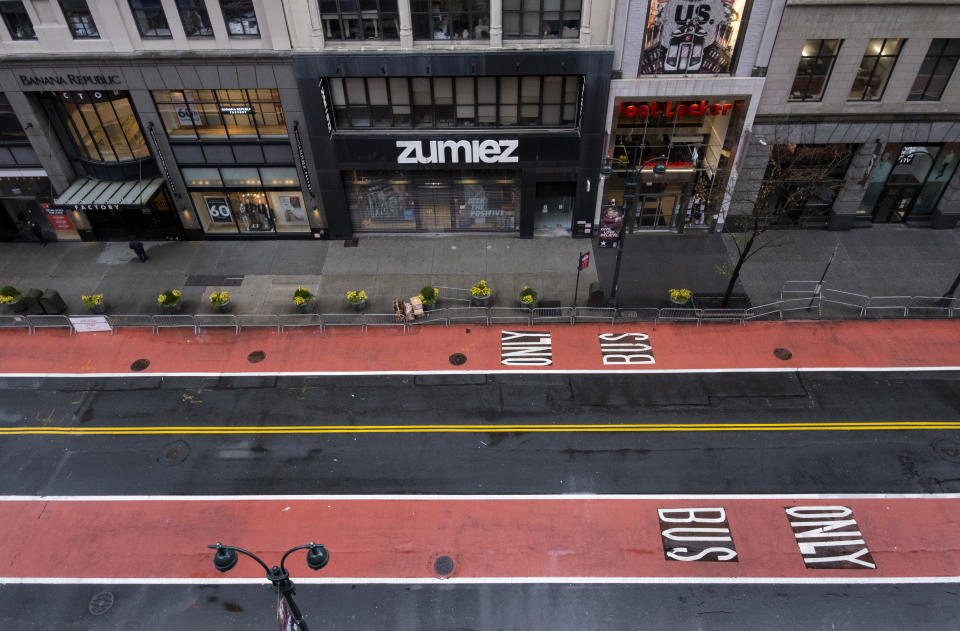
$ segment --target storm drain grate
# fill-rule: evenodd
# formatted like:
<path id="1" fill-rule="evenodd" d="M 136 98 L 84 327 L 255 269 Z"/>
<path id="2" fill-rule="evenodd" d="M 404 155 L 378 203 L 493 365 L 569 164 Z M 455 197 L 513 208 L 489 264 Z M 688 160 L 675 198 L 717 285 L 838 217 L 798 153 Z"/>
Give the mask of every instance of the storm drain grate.
<path id="1" fill-rule="evenodd" d="M 779 359 L 784 361 L 792 359 L 792 352 L 787 349 L 783 348 L 776 348 L 773 352 L 774 356 Z"/>
<path id="2" fill-rule="evenodd" d="M 437 557 L 434 563 L 434 570 L 439 575 L 449 575 L 454 570 L 454 563 L 451 557 L 444 555 Z"/>
<path id="3" fill-rule="evenodd" d="M 466 355 L 462 353 L 455 353 L 449 356 L 449 361 L 452 365 L 457 366 L 462 365 L 466 363 L 467 359 Z"/>
<path id="4" fill-rule="evenodd" d="M 256 350 L 248 354 L 247 358 L 248 362 L 253 363 L 258 363 L 264 360 L 266 355 L 264 351 L 260 350 Z"/>
<path id="5" fill-rule="evenodd" d="M 130 368 L 133 371 L 142 371 L 149 367 L 150 361 L 145 358 L 135 360 L 131 365 Z"/>
<path id="6" fill-rule="evenodd" d="M 236 276 L 214 275 L 188 275 L 186 279 L 185 286 L 199 286 L 203 287 L 210 286 L 215 286 L 219 287 L 228 286 L 241 286 L 244 279 L 243 275 Z"/>

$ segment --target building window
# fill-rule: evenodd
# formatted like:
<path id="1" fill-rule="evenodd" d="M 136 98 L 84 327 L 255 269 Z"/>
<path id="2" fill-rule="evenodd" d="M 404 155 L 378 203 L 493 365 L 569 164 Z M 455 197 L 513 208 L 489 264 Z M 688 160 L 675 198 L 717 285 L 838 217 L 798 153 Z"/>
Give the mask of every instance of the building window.
<path id="1" fill-rule="evenodd" d="M 304 232 L 309 230 L 307 211 L 300 189 L 296 169 L 291 167 L 263 168 L 183 168 L 182 173 L 200 217 L 205 232 L 215 234 L 272 234 L 278 232 Z"/>
<path id="2" fill-rule="evenodd" d="M 99 38 L 99 34 L 92 15 L 89 10 L 86 0 L 59 0 L 61 8 L 69 28 L 74 39 L 92 39 Z"/>
<path id="3" fill-rule="evenodd" d="M 0 142 L 12 141 L 19 142 L 27 141 L 27 136 L 5 94 L 0 93 Z"/>
<path id="4" fill-rule="evenodd" d="M 848 100 L 857 101 L 872 101 L 881 99 L 886 85 L 897 59 L 903 43 L 907 40 L 899 39 L 871 39 L 869 42 L 850 92 Z"/>
<path id="5" fill-rule="evenodd" d="M 216 138 L 253 139 L 267 137 L 287 137 L 287 130 L 283 110 L 277 89 L 253 89 L 249 90 L 154 90 L 153 97 L 170 139 L 198 139 Z"/>
<path id="6" fill-rule="evenodd" d="M 960 39 L 939 39 L 933 39 L 908 97 L 909 101 L 939 101 L 960 57 Z"/>
<path id="7" fill-rule="evenodd" d="M 806 41 L 789 96 L 789 101 L 817 101 L 821 99 L 837 56 L 842 40 L 833 39 L 829 40 L 816 39 Z"/>
<path id="8" fill-rule="evenodd" d="M 460 39 L 489 39 L 489 28 L 490 12 L 488 0 L 413 0 L 412 5 L 413 35 L 415 39 L 433 39 L 437 40 Z"/>
<path id="9" fill-rule="evenodd" d="M 213 37 L 214 35 L 209 16 L 207 12 L 204 0 L 177 0 L 177 6 L 185 33 L 187 37 L 196 38 L 206 38 Z"/>
<path id="10" fill-rule="evenodd" d="M 0 12 L 11 36 L 15 40 L 33 40 L 37 39 L 32 23 L 21 1 L 19 0 L 13 1 L 5 0 L 0 3 Z"/>
<path id="11" fill-rule="evenodd" d="M 756 200 L 756 210 L 769 222 L 776 225 L 798 225 L 807 220 L 826 217 L 844 183 L 844 179 L 854 155 L 856 146 L 851 144 L 836 143 L 821 145 L 777 144 L 773 146 L 762 184 Z"/>
<path id="12" fill-rule="evenodd" d="M 231 37 L 236 36 L 252 36 L 259 37 L 260 33 L 256 15 L 253 5 L 252 0 L 220 0 L 221 8 L 227 28 L 228 33 Z"/>
<path id="13" fill-rule="evenodd" d="M 370 40 L 399 39 L 397 0 L 320 0 L 319 4 L 325 40 Z"/>
<path id="14" fill-rule="evenodd" d="M 130 6 L 141 37 L 146 38 L 171 38 L 171 33 L 160 0 L 129 0 Z"/>
<path id="15" fill-rule="evenodd" d="M 576 126 L 581 83 L 579 76 L 459 77 L 332 78 L 328 80 L 337 129 L 396 128 L 445 129 L 480 127 L 540 127 L 571 128 Z"/>
<path id="16" fill-rule="evenodd" d="M 148 158 L 150 154 L 140 125 L 126 92 L 93 91 L 89 92 L 56 92 L 52 102 L 62 123 L 69 134 L 81 157 L 88 161 L 106 163 L 126 162 Z"/>
<path id="17" fill-rule="evenodd" d="M 579 38 L 581 0 L 503 0 L 503 38 Z"/>

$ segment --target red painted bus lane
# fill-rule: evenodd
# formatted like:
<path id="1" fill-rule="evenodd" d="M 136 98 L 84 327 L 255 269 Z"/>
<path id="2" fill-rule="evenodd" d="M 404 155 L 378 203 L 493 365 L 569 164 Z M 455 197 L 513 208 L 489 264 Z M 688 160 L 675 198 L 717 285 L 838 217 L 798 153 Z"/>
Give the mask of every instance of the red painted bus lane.
<path id="1" fill-rule="evenodd" d="M 18 578 L 217 579 L 206 545 L 218 541 L 255 551 L 271 563 L 290 546 L 313 541 L 327 545 L 332 561 L 319 575 L 295 574 L 330 579 L 438 579 L 433 563 L 441 554 L 452 558 L 455 570 L 446 577 L 467 579 L 648 577 L 741 578 L 836 578 L 851 580 L 886 578 L 954 578 L 960 575 L 960 500 L 952 496 L 884 498 L 685 498 L 580 498 L 466 497 L 429 499 L 396 497 L 371 499 L 343 498 L 198 498 L 48 500 L 9 498 L 0 502 L 0 516 L 5 532 L 0 548 L 0 574 L 8 581 Z M 698 529 L 707 529 L 709 546 L 722 547 L 728 529 L 736 555 L 712 554 L 707 560 L 675 561 L 666 552 L 697 545 Z M 242 563 L 229 575 L 234 578 L 262 576 L 255 563 Z M 853 558 L 845 570 L 817 566 L 816 559 Z M 664 547 L 670 536 L 680 538 L 671 550 Z"/>

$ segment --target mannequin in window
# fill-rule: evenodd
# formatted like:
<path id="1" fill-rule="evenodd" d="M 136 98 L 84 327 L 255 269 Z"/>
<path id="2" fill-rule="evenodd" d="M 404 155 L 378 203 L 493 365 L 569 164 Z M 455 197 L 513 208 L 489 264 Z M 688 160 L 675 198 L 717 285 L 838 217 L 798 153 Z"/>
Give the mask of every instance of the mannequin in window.
<path id="1" fill-rule="evenodd" d="M 484 16 L 482 16 L 479 23 L 474 27 L 474 39 L 489 39 L 489 26 L 487 22 L 487 18 Z"/>

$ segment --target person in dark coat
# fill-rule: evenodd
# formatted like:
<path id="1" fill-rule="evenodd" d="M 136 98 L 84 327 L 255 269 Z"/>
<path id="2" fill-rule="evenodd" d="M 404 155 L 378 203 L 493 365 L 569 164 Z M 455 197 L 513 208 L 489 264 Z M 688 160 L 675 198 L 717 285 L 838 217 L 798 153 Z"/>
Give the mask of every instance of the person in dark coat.
<path id="1" fill-rule="evenodd" d="M 138 239 L 136 237 L 132 236 L 128 245 L 136 254 L 143 263 L 149 258 L 146 253 L 144 247 L 143 243 Z"/>
<path id="2" fill-rule="evenodd" d="M 37 238 L 41 244 L 45 246 L 48 242 L 45 236 L 41 227 L 38 223 L 34 221 L 29 221 L 29 228 L 31 231 Z"/>

